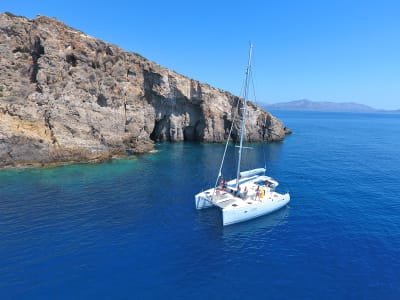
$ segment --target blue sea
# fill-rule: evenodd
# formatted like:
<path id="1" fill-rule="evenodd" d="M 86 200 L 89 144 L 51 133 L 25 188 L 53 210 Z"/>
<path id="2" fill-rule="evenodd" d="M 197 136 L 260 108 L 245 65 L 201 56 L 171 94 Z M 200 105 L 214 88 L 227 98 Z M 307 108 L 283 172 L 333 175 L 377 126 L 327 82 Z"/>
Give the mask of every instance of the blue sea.
<path id="1" fill-rule="evenodd" d="M 195 211 L 193 194 L 214 185 L 224 145 L 187 143 L 165 143 L 157 145 L 158 152 L 99 164 L 79 164 L 50 168 L 0 171 L 0 299 L 400 299 L 400 115 L 276 111 L 276 115 L 294 132 L 281 143 L 255 144 L 244 152 L 244 167 L 263 167 L 265 162 L 270 175 L 280 181 L 280 191 L 290 191 L 292 199 L 288 206 L 273 214 L 243 223 L 223 227 L 220 212 L 217 208 Z M 225 178 L 234 177 L 236 152 L 232 146 L 224 173 Z"/>

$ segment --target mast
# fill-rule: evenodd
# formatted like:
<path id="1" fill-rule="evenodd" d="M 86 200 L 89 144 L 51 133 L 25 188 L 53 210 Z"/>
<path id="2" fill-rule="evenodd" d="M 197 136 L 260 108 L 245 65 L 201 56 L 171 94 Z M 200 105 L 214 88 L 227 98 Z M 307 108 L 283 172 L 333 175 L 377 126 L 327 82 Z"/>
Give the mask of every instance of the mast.
<path id="1" fill-rule="evenodd" d="M 244 135 L 245 125 L 247 110 L 247 101 L 249 85 L 250 71 L 251 67 L 252 51 L 253 45 L 250 43 L 249 55 L 247 68 L 246 73 L 245 81 L 244 94 L 244 100 L 242 114 L 242 120 L 240 138 L 239 154 L 238 159 L 237 173 L 236 188 L 239 186 L 240 172 L 241 161 L 242 151 L 243 139 Z"/>

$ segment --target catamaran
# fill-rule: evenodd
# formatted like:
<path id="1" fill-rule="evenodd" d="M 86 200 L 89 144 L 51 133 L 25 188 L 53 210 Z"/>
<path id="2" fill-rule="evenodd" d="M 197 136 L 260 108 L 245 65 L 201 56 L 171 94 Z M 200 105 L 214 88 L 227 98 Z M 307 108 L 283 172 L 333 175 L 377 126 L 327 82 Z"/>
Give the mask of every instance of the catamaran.
<path id="1" fill-rule="evenodd" d="M 244 89 L 244 94 L 242 120 L 240 136 L 240 143 L 238 153 L 237 173 L 236 178 L 226 181 L 222 175 L 222 170 L 233 127 L 233 121 L 227 140 L 216 182 L 214 187 L 201 192 L 195 195 L 195 201 L 196 209 L 202 209 L 215 206 L 221 209 L 223 222 L 224 226 L 249 220 L 268 214 L 281 208 L 288 204 L 290 200 L 290 194 L 286 193 L 282 194 L 277 192 L 276 187 L 280 184 L 276 180 L 269 176 L 265 175 L 267 168 L 258 168 L 241 172 L 241 165 L 243 145 L 247 107 L 249 83 L 251 67 L 252 53 L 253 45 L 250 46 Z"/>

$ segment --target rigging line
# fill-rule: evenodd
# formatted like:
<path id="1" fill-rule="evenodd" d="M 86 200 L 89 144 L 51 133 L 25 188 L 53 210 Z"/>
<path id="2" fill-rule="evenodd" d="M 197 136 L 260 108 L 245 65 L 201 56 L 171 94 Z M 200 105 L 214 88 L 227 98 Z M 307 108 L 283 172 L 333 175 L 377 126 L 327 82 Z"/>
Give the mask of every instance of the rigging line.
<path id="1" fill-rule="evenodd" d="M 247 87 L 247 100 L 250 100 L 250 88 L 249 86 L 251 81 L 252 92 L 254 99 L 253 103 L 258 107 L 257 100 L 255 89 L 253 72 L 254 62 L 254 54 L 252 58 L 251 68 L 249 68 L 248 73 L 248 79 L 249 83 Z M 242 157 L 241 157 L 243 165 L 247 164 L 246 163 L 245 158 L 247 157 L 242 154 Z M 250 117 L 253 117 L 255 112 L 254 110 L 250 110 L 250 112 L 248 113 Z M 242 149 L 252 149 L 252 147 L 242 147 Z M 236 156 L 236 151 L 235 153 L 235 158 Z M 240 146 L 236 146 L 234 147 L 238 147 Z M 245 86 L 245 81 L 244 84 Z"/>
<path id="2" fill-rule="evenodd" d="M 243 98 L 245 83 L 245 82 L 244 80 L 239 94 L 239 98 Z"/>
<path id="3" fill-rule="evenodd" d="M 227 150 L 235 122 L 239 111 L 239 107 L 241 98 L 244 98 L 244 104 L 246 103 L 246 99 L 248 90 L 248 80 L 244 79 L 241 89 L 236 106 L 234 114 L 228 136 L 224 151 L 221 162 L 217 178 L 215 183 L 213 195 L 215 194 L 216 188 L 218 184 L 219 179 L 222 174 L 222 170 Z M 249 68 L 246 71 L 247 77 L 251 71 L 251 68 L 247 67 Z"/>
<path id="4" fill-rule="evenodd" d="M 264 170 L 265 168 L 264 176 L 265 174 L 265 173 L 267 169 L 266 164 L 267 162 L 265 150 L 266 146 L 264 145 L 266 144 L 263 140 L 263 148 L 264 164 Z M 267 116 L 265 116 L 265 123 L 264 125 L 266 130 L 268 131 L 266 124 L 267 122 Z"/>
<path id="5" fill-rule="evenodd" d="M 239 186 L 240 173 L 241 163 L 242 151 L 243 141 L 245 130 L 245 123 L 247 111 L 247 106 L 249 82 L 249 78 L 251 67 L 252 52 L 253 46 L 254 45 L 250 44 L 249 56 L 248 61 L 246 73 L 244 95 L 243 109 L 242 116 L 242 121 L 240 135 L 240 146 L 238 156 L 239 154 L 237 168 L 236 184 L 236 188 L 240 187 Z"/>
<path id="6" fill-rule="evenodd" d="M 244 93 L 246 82 L 247 81 L 243 80 L 241 88 L 239 95 L 238 102 L 235 109 L 235 113 L 233 121 L 236 121 L 236 117 L 239 110 L 240 100 L 244 98 Z M 235 161 L 237 161 L 236 152 L 234 152 L 235 154 Z M 237 144 L 238 140 L 234 141 L 234 144 Z M 234 124 L 233 122 L 232 125 Z"/>
<path id="7" fill-rule="evenodd" d="M 218 181 L 222 174 L 222 169 L 224 162 L 224 161 L 226 154 L 230 139 L 233 128 L 236 118 L 240 101 L 240 98 L 237 103 L 236 108 L 234 114 L 234 118 L 233 116 L 232 122 L 228 136 L 224 151 L 221 162 L 218 174 L 214 188 L 213 196 L 215 193 L 215 191 L 218 184 Z"/>
<path id="8" fill-rule="evenodd" d="M 250 78 L 252 86 L 254 99 L 254 103 L 258 106 L 258 103 L 256 95 L 256 91 L 254 82 L 253 69 L 255 69 L 256 68 L 251 68 L 250 71 Z M 266 163 L 267 165 L 266 150 L 266 146 L 264 141 L 263 139 L 263 146 L 262 144 L 263 151 L 264 165 L 264 169 L 267 170 Z M 267 118 L 265 115 L 265 119 L 264 126 L 266 129 L 268 131 L 267 124 Z M 254 58 L 253 60 L 253 67 L 254 65 Z M 265 176 L 265 172 L 266 172 L 265 170 L 264 174 Z M 267 135 L 268 133 L 267 131 Z M 264 137 L 262 138 L 264 139 Z"/>
<path id="9" fill-rule="evenodd" d="M 249 80 L 250 78 L 251 83 L 254 100 L 254 104 L 259 107 L 257 99 L 255 86 L 254 82 L 254 78 L 255 76 L 253 75 L 254 71 L 252 71 L 256 68 L 251 68 L 249 74 L 250 72 Z M 264 163 L 264 168 L 266 171 L 266 165 L 267 161 L 266 154 L 266 147 L 264 141 L 263 142 L 263 146 L 262 144 Z M 265 115 L 265 118 L 264 127 L 267 128 L 267 118 Z M 254 58 L 253 61 L 252 65 L 254 66 Z M 264 174 L 265 176 L 265 173 Z"/>
<path id="10" fill-rule="evenodd" d="M 258 105 L 255 91 L 255 87 L 253 78 L 252 73 L 252 68 L 250 71 L 251 76 L 250 77 L 252 85 L 253 90 L 254 102 L 258 107 Z"/>

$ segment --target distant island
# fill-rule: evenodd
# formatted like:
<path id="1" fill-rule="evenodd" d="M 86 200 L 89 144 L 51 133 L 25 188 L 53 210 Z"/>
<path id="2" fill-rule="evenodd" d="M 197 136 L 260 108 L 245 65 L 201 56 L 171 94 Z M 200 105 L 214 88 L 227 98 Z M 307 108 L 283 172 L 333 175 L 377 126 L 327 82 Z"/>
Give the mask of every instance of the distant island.
<path id="1" fill-rule="evenodd" d="M 310 111 L 314 111 L 337 112 L 381 112 L 400 113 L 400 109 L 391 111 L 385 110 L 379 110 L 363 104 L 348 102 L 339 103 L 323 101 L 324 102 L 313 101 L 305 99 L 286 102 L 284 102 L 266 105 L 263 106 L 264 109 L 273 110 L 287 110 Z"/>

